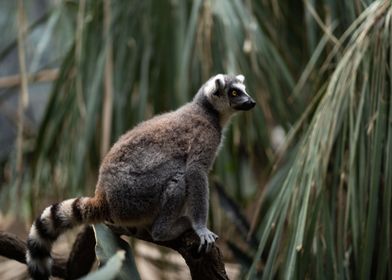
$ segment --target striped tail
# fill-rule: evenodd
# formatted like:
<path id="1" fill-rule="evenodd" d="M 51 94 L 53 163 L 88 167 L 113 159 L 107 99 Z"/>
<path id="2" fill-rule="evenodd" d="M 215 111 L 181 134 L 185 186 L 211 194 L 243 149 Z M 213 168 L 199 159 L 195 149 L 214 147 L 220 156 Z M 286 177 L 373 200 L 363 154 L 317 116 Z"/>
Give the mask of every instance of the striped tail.
<path id="1" fill-rule="evenodd" d="M 92 198 L 85 197 L 81 198 L 68 199 L 62 202 L 54 204 L 46 208 L 33 224 L 29 233 L 27 244 L 26 260 L 31 277 L 36 280 L 46 279 L 50 278 L 52 265 L 51 251 L 52 245 L 59 236 L 67 230 L 82 224 L 89 224 L 101 222 L 108 218 L 108 208 L 105 200 L 101 198 Z"/>

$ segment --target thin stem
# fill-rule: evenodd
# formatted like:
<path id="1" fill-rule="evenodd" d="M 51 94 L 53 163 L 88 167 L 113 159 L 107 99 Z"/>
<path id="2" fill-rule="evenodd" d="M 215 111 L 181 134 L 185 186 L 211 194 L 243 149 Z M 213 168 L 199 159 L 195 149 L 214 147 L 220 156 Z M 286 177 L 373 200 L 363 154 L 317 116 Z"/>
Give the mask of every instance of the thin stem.
<path id="1" fill-rule="evenodd" d="M 21 82 L 21 89 L 19 93 L 18 110 L 18 127 L 17 131 L 16 156 L 16 180 L 18 187 L 21 182 L 21 176 L 23 169 L 23 138 L 24 116 L 24 112 L 28 105 L 28 79 L 26 70 L 25 53 L 24 47 L 25 45 L 26 23 L 25 13 L 23 0 L 18 0 L 18 12 L 17 16 L 18 28 L 18 56 L 20 72 Z"/>
<path id="2" fill-rule="evenodd" d="M 102 132 L 101 155 L 102 158 L 105 155 L 109 149 L 110 143 L 111 127 L 112 119 L 113 97 L 113 69 L 112 46 L 112 41 L 110 35 L 111 15 L 111 11 L 110 0 L 104 0 L 104 36 L 107 41 L 106 60 L 105 66 L 104 89 L 103 115 L 103 128 Z"/>

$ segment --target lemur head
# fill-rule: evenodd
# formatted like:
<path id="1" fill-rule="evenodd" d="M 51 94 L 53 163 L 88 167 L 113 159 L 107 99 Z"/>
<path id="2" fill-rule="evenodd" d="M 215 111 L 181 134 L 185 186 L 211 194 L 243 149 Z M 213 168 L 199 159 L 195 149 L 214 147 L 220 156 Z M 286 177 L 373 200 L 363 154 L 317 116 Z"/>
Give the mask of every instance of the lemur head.
<path id="1" fill-rule="evenodd" d="M 225 119 L 227 119 L 237 111 L 246 111 L 252 109 L 256 104 L 254 100 L 247 94 L 246 89 L 244 83 L 244 79 L 245 79 L 243 75 L 228 75 L 218 74 L 207 81 L 203 86 L 199 94 L 203 95 L 217 112 Z"/>

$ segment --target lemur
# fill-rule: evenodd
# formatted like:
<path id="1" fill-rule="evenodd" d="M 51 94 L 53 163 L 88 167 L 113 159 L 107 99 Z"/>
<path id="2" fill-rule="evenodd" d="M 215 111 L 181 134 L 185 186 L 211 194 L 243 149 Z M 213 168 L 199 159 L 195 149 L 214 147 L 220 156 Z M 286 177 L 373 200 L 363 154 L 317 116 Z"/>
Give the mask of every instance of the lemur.
<path id="1" fill-rule="evenodd" d="M 33 224 L 28 236 L 26 258 L 29 272 L 33 279 L 48 279 L 51 274 L 52 259 L 50 254 L 53 242 L 65 231 L 79 225 L 105 222 L 121 226 L 147 229 L 154 241 L 162 241 L 175 239 L 185 231 L 192 228 L 200 238 L 200 250 L 203 246 L 208 252 L 218 236 L 206 228 L 209 192 L 207 175 L 213 164 L 222 140 L 222 134 L 230 119 L 236 112 L 249 110 L 255 106 L 255 102 L 246 92 L 243 75 L 228 75 L 218 74 L 207 81 L 198 91 L 193 100 L 174 111 L 159 115 L 141 123 L 120 137 L 104 158 L 101 164 L 94 197 L 82 197 L 70 199 L 52 205 L 46 208 Z"/>

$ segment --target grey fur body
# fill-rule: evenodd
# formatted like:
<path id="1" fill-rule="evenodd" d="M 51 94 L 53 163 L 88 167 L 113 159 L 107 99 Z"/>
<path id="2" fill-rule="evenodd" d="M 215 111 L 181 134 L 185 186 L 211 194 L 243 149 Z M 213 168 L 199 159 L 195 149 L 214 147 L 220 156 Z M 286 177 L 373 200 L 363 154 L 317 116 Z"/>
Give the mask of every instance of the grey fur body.
<path id="1" fill-rule="evenodd" d="M 217 236 L 206 228 L 208 209 L 208 173 L 213 164 L 222 139 L 222 130 L 234 113 L 239 110 L 249 110 L 255 105 L 254 101 L 246 94 L 242 76 L 232 76 L 219 74 L 208 81 L 198 92 L 193 101 L 172 112 L 162 114 L 140 124 L 122 136 L 113 146 L 102 162 L 94 198 L 71 199 L 48 207 L 32 226 L 28 241 L 27 261 L 31 275 L 36 279 L 46 279 L 50 274 L 51 261 L 50 256 L 51 245 L 61 233 L 67 229 L 83 223 L 107 222 L 120 226 L 134 227 L 148 230 L 154 240 L 172 240 L 189 228 L 193 228 L 200 238 L 200 247 L 205 246 L 209 251 Z"/>

